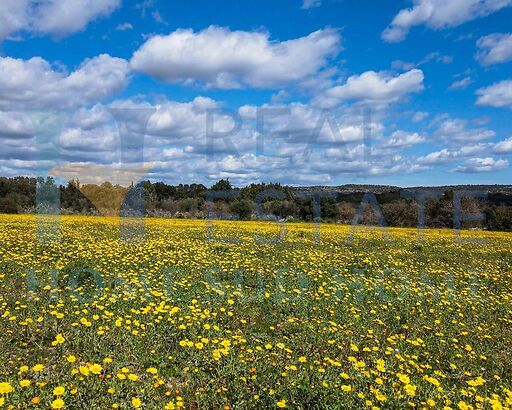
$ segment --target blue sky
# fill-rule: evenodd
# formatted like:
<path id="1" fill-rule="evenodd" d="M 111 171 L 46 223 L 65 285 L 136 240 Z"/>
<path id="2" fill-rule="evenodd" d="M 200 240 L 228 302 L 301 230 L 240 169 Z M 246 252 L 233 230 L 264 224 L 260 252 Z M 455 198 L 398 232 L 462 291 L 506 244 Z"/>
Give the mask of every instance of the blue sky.
<path id="1" fill-rule="evenodd" d="M 43 173 L 95 182 L 107 179 L 122 183 L 138 178 L 180 183 L 201 182 L 207 185 L 227 176 L 236 184 L 273 180 L 295 185 L 359 183 L 374 183 L 407 186 L 475 183 L 510 184 L 512 133 L 509 120 L 512 106 L 512 0 L 407 0 L 394 2 L 342 0 L 212 1 L 32 0 L 4 0 L 0 6 L 0 135 L 4 148 L 0 154 L 0 174 L 7 176 Z M 132 141 L 128 150 L 143 152 L 143 164 L 139 155 L 125 155 L 121 141 Z M 49 123 L 53 123 L 51 141 L 43 142 L 42 130 Z M 208 136 L 208 117 L 216 130 L 226 132 Z M 263 129 L 257 127 L 257 118 L 265 116 Z M 229 133 L 236 121 L 239 132 Z"/>

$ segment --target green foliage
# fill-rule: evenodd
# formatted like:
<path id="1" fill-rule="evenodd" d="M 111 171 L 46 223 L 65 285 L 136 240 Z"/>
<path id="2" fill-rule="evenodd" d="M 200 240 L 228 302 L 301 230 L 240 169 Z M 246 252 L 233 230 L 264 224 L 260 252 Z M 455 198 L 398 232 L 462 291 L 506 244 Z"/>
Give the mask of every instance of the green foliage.
<path id="1" fill-rule="evenodd" d="M 60 212 L 68 214 L 138 216 L 129 211 L 134 208 L 150 217 L 205 218 L 208 188 L 202 184 L 185 184 L 171 185 L 161 182 L 142 181 L 135 187 L 127 188 L 107 182 L 100 185 L 89 184 L 85 185 L 72 179 L 66 186 L 58 186 L 52 178 L 0 178 L 0 213 L 31 213 L 36 210 L 43 213 L 58 213 L 58 198 L 60 198 Z M 235 214 L 241 219 L 250 219 L 253 211 L 257 218 L 268 219 L 273 218 L 303 221 L 311 221 L 315 218 L 313 192 L 320 193 L 320 219 L 325 222 L 351 223 L 366 191 L 374 192 L 388 226 L 411 227 L 418 225 L 418 203 L 413 199 L 402 199 L 400 190 L 395 187 L 363 186 L 343 186 L 335 195 L 336 189 L 329 187 L 294 188 L 276 183 L 254 183 L 241 188 L 235 188 L 227 177 L 214 183 L 209 190 L 227 193 L 219 198 L 213 198 L 213 211 L 222 219 L 228 219 L 230 214 Z M 463 228 L 478 228 L 499 231 L 512 231 L 512 194 L 506 187 L 490 186 L 488 195 L 486 199 L 463 198 L 461 202 L 463 214 L 485 214 L 485 221 L 477 223 L 463 223 Z M 425 226 L 432 228 L 453 228 L 454 218 L 454 193 L 456 189 L 471 189 L 467 187 L 450 187 L 442 190 L 440 199 L 429 198 L 425 202 Z M 373 225 L 378 223 L 371 209 L 367 207 L 363 212 L 360 224 Z M 487 187 L 475 186 L 474 190 L 485 191 Z M 333 193 L 332 197 L 322 193 Z"/>
<path id="2" fill-rule="evenodd" d="M 229 191 L 233 189 L 231 182 L 230 183 L 229 178 L 225 179 L 222 179 L 215 183 L 211 188 L 214 191 Z"/>
<path id="3" fill-rule="evenodd" d="M 8 197 L 0 198 L 0 213 L 11 214 L 17 214 L 18 212 L 18 206 L 16 202 L 16 199 L 12 196 L 6 196 Z"/>
<path id="4" fill-rule="evenodd" d="M 512 208 L 508 207 L 501 205 L 503 206 L 491 207 L 487 208 L 485 212 L 487 225 L 490 230 L 495 230 L 512 231 Z"/>
<path id="5" fill-rule="evenodd" d="M 278 183 L 268 183 L 270 184 L 262 183 L 259 184 L 251 184 L 247 187 L 241 188 L 240 193 L 243 198 L 249 199 L 253 201 L 257 199 L 258 195 L 265 191 L 274 191 L 281 192 L 285 194 L 287 198 L 292 196 L 288 188 L 282 186 Z M 261 202 L 266 202 L 270 200 L 275 199 L 270 196 L 267 198 L 261 198 L 264 200 Z"/>
<path id="6" fill-rule="evenodd" d="M 238 216 L 240 220 L 249 220 L 251 216 L 252 212 L 253 206 L 252 202 L 246 199 L 241 199 L 243 200 L 237 200 L 231 203 L 230 206 L 230 211 Z"/>

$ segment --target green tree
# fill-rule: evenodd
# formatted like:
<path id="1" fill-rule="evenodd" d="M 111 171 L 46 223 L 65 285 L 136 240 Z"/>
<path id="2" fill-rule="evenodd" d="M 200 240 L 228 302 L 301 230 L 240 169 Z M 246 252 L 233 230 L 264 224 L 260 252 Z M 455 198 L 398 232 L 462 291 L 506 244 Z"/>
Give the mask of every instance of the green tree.
<path id="1" fill-rule="evenodd" d="M 230 181 L 229 182 L 229 178 L 225 179 L 222 179 L 217 182 L 213 185 L 212 185 L 211 189 L 215 191 L 228 191 L 233 189 L 233 188 Z"/>
<path id="2" fill-rule="evenodd" d="M 237 200 L 231 203 L 230 208 L 230 212 L 238 215 L 239 219 L 242 220 L 249 220 L 252 214 L 253 205 L 251 201 L 244 199 L 240 199 L 242 200 Z"/>

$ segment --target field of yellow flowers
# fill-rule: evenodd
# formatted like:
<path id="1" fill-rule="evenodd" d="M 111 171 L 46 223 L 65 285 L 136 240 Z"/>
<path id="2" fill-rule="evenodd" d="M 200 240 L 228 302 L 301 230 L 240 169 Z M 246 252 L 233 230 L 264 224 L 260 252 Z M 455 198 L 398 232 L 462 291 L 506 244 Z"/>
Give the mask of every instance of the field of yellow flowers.
<path id="1" fill-rule="evenodd" d="M 251 222 L 215 222 L 183 220 L 145 220 L 145 234 L 129 241 L 120 235 L 119 219 L 91 217 L 52 217 L 39 221 L 33 216 L 0 216 L 0 408 L 102 409 L 115 408 L 176 409 L 320 408 L 324 409 L 389 408 L 499 409 L 512 407 L 512 234 L 465 231 L 458 237 L 451 231 L 426 230 L 419 241 L 417 230 L 391 229 L 387 232 L 345 226 Z M 44 235 L 58 225 L 61 233 L 51 238 Z"/>

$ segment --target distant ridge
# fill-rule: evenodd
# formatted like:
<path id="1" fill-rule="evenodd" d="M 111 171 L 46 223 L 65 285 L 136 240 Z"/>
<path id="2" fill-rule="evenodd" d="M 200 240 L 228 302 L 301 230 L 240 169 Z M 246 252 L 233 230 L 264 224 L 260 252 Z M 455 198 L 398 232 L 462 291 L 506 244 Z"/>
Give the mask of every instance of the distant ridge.
<path id="1" fill-rule="evenodd" d="M 462 191 L 466 190 L 475 191 L 482 191 L 490 193 L 503 193 L 512 194 L 512 185 L 501 185 L 497 184 L 493 185 L 472 184 L 460 185 L 425 186 L 407 187 L 402 188 L 398 186 L 362 184 L 344 184 L 346 185 L 330 186 L 324 186 L 320 185 L 314 186 L 304 186 L 290 187 L 290 189 L 298 191 L 334 191 L 342 193 L 355 193 L 372 192 L 376 194 L 380 194 L 399 191 L 402 190 L 406 191 L 439 190 L 443 191 L 447 190 Z"/>

